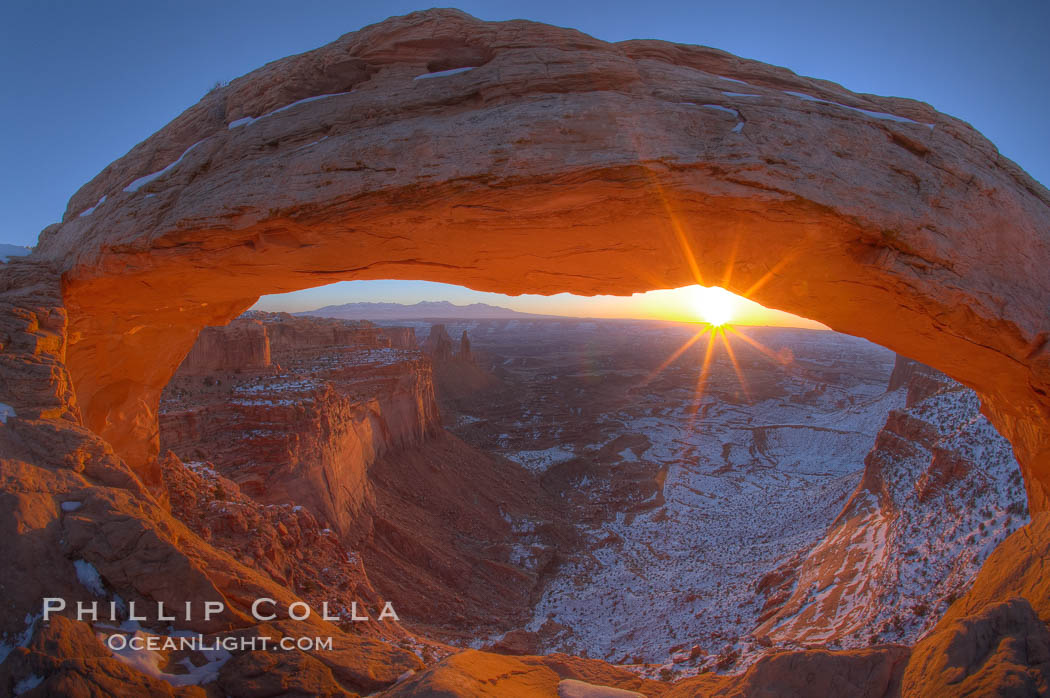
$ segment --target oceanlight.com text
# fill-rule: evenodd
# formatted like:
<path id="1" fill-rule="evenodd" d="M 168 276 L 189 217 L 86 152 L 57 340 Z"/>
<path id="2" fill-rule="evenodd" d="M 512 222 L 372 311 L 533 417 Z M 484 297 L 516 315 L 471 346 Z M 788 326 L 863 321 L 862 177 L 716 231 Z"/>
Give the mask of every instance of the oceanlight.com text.
<path id="1" fill-rule="evenodd" d="M 272 638 L 263 636 L 240 636 L 206 637 L 202 635 L 166 636 L 137 634 L 128 635 L 117 633 L 106 637 L 106 645 L 112 651 L 119 652 L 128 649 L 139 651 L 209 651 L 224 650 L 229 652 L 248 651 L 290 651 L 295 650 L 310 651 L 333 650 L 333 640 L 331 636 L 309 636 Z"/>

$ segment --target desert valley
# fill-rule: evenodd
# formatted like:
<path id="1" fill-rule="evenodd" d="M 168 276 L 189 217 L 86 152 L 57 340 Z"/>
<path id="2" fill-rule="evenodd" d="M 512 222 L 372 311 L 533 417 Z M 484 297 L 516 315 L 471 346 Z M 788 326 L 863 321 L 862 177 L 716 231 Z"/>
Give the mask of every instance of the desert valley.
<path id="1" fill-rule="evenodd" d="M 180 490 L 175 509 L 191 528 L 317 601 L 339 599 L 343 610 L 391 599 L 402 614 L 404 641 L 433 645 L 434 657 L 463 646 L 520 654 L 566 653 L 599 658 L 653 678 L 742 669 L 776 649 L 914 643 L 967 588 L 992 547 L 1028 521 L 1023 487 L 1009 446 L 980 415 L 973 393 L 935 371 L 866 342 L 824 331 L 771 328 L 722 329 L 678 323 L 521 317 L 510 319 L 351 320 L 252 312 L 224 328 L 206 329 L 162 397 L 160 427 L 167 479 Z M 328 556 L 302 555 L 273 531 L 289 518 L 325 542 Z M 353 316 L 354 305 L 326 312 Z"/>
<path id="2" fill-rule="evenodd" d="M 396 16 L 223 83 L 81 187 L 33 247 L 0 245 L 0 695 L 25 696 L 621 697 L 1050 695 L 1050 353 L 1050 193 L 970 125 L 916 100 L 867 94 L 711 48 L 655 40 L 603 41 L 574 30 L 522 20 L 486 22 L 454 9 Z M 463 293 L 607 299 L 703 288 L 782 311 L 813 328 L 739 325 L 729 311 L 695 319 L 548 316 L 477 303 L 317 303 L 278 313 L 266 304 L 341 282 L 436 282 Z"/>

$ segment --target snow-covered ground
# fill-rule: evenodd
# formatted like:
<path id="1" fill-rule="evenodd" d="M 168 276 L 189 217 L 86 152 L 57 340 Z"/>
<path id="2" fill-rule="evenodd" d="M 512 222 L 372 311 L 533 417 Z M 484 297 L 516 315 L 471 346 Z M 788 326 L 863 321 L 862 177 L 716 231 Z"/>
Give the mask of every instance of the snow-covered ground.
<path id="1" fill-rule="evenodd" d="M 975 395 L 946 379 L 949 391 L 905 410 L 907 387 L 887 391 L 895 355 L 869 343 L 828 332 L 777 330 L 747 331 L 762 348 L 731 338 L 733 357 L 717 345 L 707 377 L 701 380 L 704 341 L 658 372 L 653 371 L 689 334 L 689 329 L 608 323 L 518 323 L 466 323 L 476 350 L 489 353 L 492 367 L 512 385 L 513 403 L 478 404 L 449 426 L 478 445 L 527 466 L 577 510 L 576 527 L 584 542 L 574 551 L 564 551 L 527 625 L 545 650 L 589 655 L 658 675 L 662 668 L 683 676 L 703 670 L 740 671 L 771 647 L 816 644 L 852 647 L 887 641 L 913 642 L 966 586 L 996 542 L 1026 520 L 1017 510 L 1025 498 L 1009 447 L 978 413 Z M 895 409 L 939 426 L 943 448 L 979 464 L 962 480 L 920 502 L 918 492 L 933 455 L 929 449 L 890 467 L 892 504 L 860 492 L 853 500 L 853 519 L 835 521 L 860 484 L 866 460 Z M 526 568 L 531 560 L 527 541 L 514 552 Z M 521 533 L 543 522 L 512 521 Z M 794 606 L 783 606 L 791 595 L 801 597 Z M 806 565 L 820 569 L 807 577 Z"/>
<path id="2" fill-rule="evenodd" d="M 889 410 L 902 405 L 902 393 L 880 393 L 873 387 L 855 391 L 856 403 L 842 408 L 829 404 L 801 405 L 791 400 L 798 392 L 752 405 L 731 404 L 709 395 L 700 416 L 692 414 L 692 394 L 682 390 L 677 395 L 651 394 L 645 402 L 603 417 L 621 433 L 642 435 L 650 444 L 636 459 L 666 466 L 662 505 L 630 516 L 623 512 L 585 532 L 593 543 L 588 555 L 577 556 L 549 582 L 529 630 L 539 631 L 549 621 L 562 627 L 551 647 L 623 663 L 668 661 L 675 648 L 699 645 L 708 652 L 719 652 L 729 639 L 746 636 L 755 624 L 755 608 L 743 602 L 753 597 L 752 583 L 786 556 L 815 544 L 858 482 L 864 458 Z"/>
<path id="3" fill-rule="evenodd" d="M 937 376 L 942 388 L 896 414 L 888 423 L 869 459 L 867 481 L 878 485 L 861 490 L 843 516 L 799 566 L 798 581 L 788 602 L 761 630 L 772 636 L 807 642 L 824 642 L 834 647 L 860 647 L 875 642 L 913 643 L 935 624 L 953 600 L 965 590 L 987 556 L 1007 535 L 1028 522 L 1025 491 L 1011 447 L 980 414 L 977 395 L 943 376 Z"/>

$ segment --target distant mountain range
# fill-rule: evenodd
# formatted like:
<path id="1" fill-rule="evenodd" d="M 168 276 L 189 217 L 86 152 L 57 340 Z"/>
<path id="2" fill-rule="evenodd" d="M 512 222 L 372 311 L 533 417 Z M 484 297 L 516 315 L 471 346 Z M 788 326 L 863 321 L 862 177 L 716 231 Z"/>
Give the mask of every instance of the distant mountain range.
<path id="1" fill-rule="evenodd" d="M 327 317 L 343 319 L 382 321 L 396 320 L 443 319 L 531 319 L 554 317 L 558 316 L 543 315 L 520 312 L 506 308 L 480 303 L 465 305 L 458 305 L 445 301 L 425 301 L 411 305 L 385 302 L 365 302 L 326 306 L 318 309 L 300 312 L 295 314 Z"/>

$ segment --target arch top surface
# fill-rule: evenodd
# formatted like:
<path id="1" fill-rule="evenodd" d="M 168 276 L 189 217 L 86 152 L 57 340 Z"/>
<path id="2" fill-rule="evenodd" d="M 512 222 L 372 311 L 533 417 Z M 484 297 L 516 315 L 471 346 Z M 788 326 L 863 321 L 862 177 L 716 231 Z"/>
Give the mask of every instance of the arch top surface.
<path id="1" fill-rule="evenodd" d="M 273 62 L 214 91 L 105 170 L 72 197 L 63 222 L 44 231 L 36 254 L 61 268 L 71 339 L 66 358 L 86 423 L 142 469 L 156 454 L 156 405 L 161 391 L 203 325 L 224 323 L 265 294 L 360 278 L 423 278 L 507 293 L 627 293 L 699 282 L 729 288 L 936 366 L 980 392 L 989 416 L 1016 447 L 1036 509 L 1045 508 L 1043 487 L 1050 484 L 1050 355 L 1047 348 L 1050 319 L 1050 194 L 969 126 L 916 101 L 855 94 L 837 85 L 707 48 L 652 41 L 602 42 L 577 32 L 524 21 L 486 23 L 454 10 L 429 10 L 375 24 L 311 52 Z"/>

